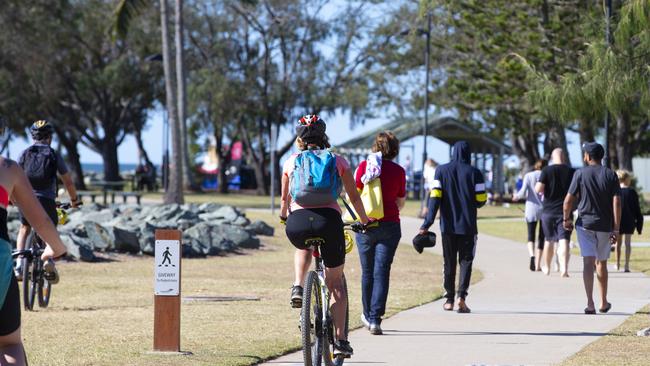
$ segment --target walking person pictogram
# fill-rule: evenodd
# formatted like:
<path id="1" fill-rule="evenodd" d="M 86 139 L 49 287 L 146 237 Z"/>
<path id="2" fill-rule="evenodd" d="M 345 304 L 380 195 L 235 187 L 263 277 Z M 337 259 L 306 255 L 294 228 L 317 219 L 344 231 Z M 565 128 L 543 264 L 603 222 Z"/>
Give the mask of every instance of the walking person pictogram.
<path id="1" fill-rule="evenodd" d="M 160 268 L 163 264 L 167 268 L 170 264 L 173 268 L 174 267 L 176 266 L 171 263 L 171 254 L 169 250 L 169 247 L 166 247 L 166 249 L 163 253 L 163 260 L 161 264 L 159 266 Z M 164 263 L 167 262 L 168 264 Z"/>

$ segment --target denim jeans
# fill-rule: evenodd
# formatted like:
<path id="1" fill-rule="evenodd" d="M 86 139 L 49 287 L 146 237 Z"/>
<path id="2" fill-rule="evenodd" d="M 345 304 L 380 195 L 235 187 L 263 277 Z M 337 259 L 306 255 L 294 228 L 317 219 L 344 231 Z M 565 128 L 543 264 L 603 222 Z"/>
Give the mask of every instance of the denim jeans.
<path id="1" fill-rule="evenodd" d="M 356 234 L 356 240 L 361 264 L 362 274 L 362 297 L 363 311 L 364 315 L 369 322 L 374 322 L 379 323 L 385 311 L 389 288 L 390 271 L 393 260 L 401 235 L 401 228 L 399 222 L 380 222 L 378 227 L 369 229 L 365 234 Z"/>

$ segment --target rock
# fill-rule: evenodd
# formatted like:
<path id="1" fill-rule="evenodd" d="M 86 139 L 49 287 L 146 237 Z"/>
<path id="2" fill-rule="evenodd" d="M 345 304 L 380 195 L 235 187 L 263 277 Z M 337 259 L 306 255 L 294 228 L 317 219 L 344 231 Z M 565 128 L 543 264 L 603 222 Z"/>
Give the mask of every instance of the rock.
<path id="1" fill-rule="evenodd" d="M 187 210 L 182 210 L 182 211 L 172 218 L 168 220 L 171 221 L 175 221 L 186 220 L 190 222 L 197 223 L 200 221 L 199 217 L 195 212 Z"/>
<path id="2" fill-rule="evenodd" d="M 238 247 L 252 249 L 256 249 L 260 247 L 260 240 L 251 233 L 240 227 L 225 224 L 223 225 L 213 226 L 213 243 L 217 243 L 221 244 L 222 241 L 229 240 L 233 242 Z"/>
<path id="3" fill-rule="evenodd" d="M 226 238 L 222 238 L 219 242 L 213 242 L 212 246 L 211 247 L 211 251 L 207 254 L 212 255 L 218 255 L 223 253 L 221 252 L 231 252 L 236 250 L 238 246 L 231 240 Z"/>
<path id="4" fill-rule="evenodd" d="M 139 239 L 140 247 L 141 251 L 145 254 L 154 256 L 155 246 L 155 230 L 159 228 L 159 227 L 152 225 L 145 221 L 140 227 L 139 233 L 140 233 Z"/>
<path id="5" fill-rule="evenodd" d="M 112 229 L 112 235 L 114 239 L 114 247 L 117 251 L 130 253 L 135 254 L 139 253 L 141 249 L 140 244 L 137 233 L 137 229 L 133 229 L 121 228 L 115 225 Z"/>
<path id="6" fill-rule="evenodd" d="M 223 206 L 211 212 L 200 214 L 199 218 L 204 221 L 209 221 L 215 219 L 224 219 L 230 222 L 234 222 L 238 217 L 242 216 L 240 212 L 235 208 L 231 206 Z"/>
<path id="7" fill-rule="evenodd" d="M 274 228 L 259 219 L 246 227 L 246 230 L 253 233 L 253 234 L 265 236 L 274 236 Z"/>
<path id="8" fill-rule="evenodd" d="M 251 223 L 249 219 L 248 219 L 244 216 L 239 216 L 239 217 L 230 223 L 233 225 L 244 227 L 249 225 Z"/>
<path id="9" fill-rule="evenodd" d="M 96 260 L 93 250 L 85 243 L 83 238 L 78 238 L 74 236 L 66 235 L 61 235 L 61 238 L 67 249 L 67 255 L 73 259 L 87 262 L 92 262 Z"/>
<path id="10" fill-rule="evenodd" d="M 20 214 L 18 208 L 15 206 L 9 206 L 7 209 L 7 221 L 12 221 L 21 219 L 20 218 Z"/>
<path id="11" fill-rule="evenodd" d="M 110 209 L 102 209 L 101 211 L 88 213 L 86 212 L 82 212 L 83 216 L 82 215 L 83 221 L 90 221 L 98 223 L 102 223 L 110 221 L 114 218 L 114 212 Z"/>
<path id="12" fill-rule="evenodd" d="M 107 251 L 114 249 L 114 243 L 112 238 L 110 234 L 107 230 L 97 223 L 92 221 L 84 221 L 84 226 L 85 230 L 94 250 Z"/>
<path id="13" fill-rule="evenodd" d="M 203 213 L 210 213 L 217 210 L 222 207 L 222 205 L 212 202 L 207 202 L 209 203 L 204 203 L 198 206 L 198 212 Z"/>

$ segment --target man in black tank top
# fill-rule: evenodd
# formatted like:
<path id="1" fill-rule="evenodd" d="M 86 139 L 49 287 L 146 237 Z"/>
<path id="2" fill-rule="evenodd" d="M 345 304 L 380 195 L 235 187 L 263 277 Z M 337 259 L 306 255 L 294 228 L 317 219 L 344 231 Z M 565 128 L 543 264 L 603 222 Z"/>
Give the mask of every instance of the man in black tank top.
<path id="1" fill-rule="evenodd" d="M 539 180 L 535 188 L 537 192 L 544 194 L 542 216 L 542 227 L 544 235 L 546 239 L 543 252 L 543 262 L 542 269 L 546 275 L 549 275 L 551 270 L 551 263 L 556 243 L 558 244 L 558 251 L 559 267 L 562 277 L 568 277 L 568 267 L 570 255 L 569 240 L 570 242 L 571 231 L 565 230 L 563 223 L 563 211 L 562 213 L 564 199 L 568 191 L 574 173 L 574 169 L 567 165 L 566 155 L 562 149 L 557 148 L 553 151 L 551 156 L 553 165 L 545 167 L 542 171 Z"/>

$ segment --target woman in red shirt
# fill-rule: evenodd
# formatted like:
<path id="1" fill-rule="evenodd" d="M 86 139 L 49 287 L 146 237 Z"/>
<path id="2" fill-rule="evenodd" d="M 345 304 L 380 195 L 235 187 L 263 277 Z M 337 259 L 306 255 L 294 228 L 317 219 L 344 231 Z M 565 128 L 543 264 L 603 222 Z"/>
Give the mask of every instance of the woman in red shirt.
<path id="1" fill-rule="evenodd" d="M 399 154 L 399 141 L 392 132 L 387 131 L 378 133 L 372 148 L 373 153 L 381 153 L 381 161 L 379 178 L 381 183 L 384 217 L 380 219 L 378 227 L 368 229 L 365 234 L 357 234 L 356 236 L 362 271 L 362 298 L 363 308 L 362 321 L 373 335 L 382 335 L 381 321 L 384 314 L 388 295 L 390 271 L 392 262 L 401 236 L 401 232 L 399 212 L 404 206 L 406 194 L 406 181 L 405 170 L 399 165 L 392 161 Z M 377 166 L 367 169 L 369 161 L 362 161 L 355 174 L 357 189 L 363 189 L 366 178 L 362 179 L 367 172 L 376 171 Z"/>

